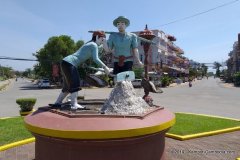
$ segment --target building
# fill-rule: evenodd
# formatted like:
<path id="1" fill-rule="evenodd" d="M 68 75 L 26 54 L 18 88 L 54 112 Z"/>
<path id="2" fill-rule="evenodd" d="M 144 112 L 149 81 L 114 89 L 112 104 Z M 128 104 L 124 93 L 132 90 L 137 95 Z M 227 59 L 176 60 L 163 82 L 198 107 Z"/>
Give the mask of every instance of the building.
<path id="1" fill-rule="evenodd" d="M 235 73 L 240 71 L 240 32 L 238 35 L 238 41 L 234 42 L 233 46 L 233 50 L 229 52 L 229 58 L 226 63 L 227 63 L 228 71 L 230 75 L 236 74 Z"/>
<path id="2" fill-rule="evenodd" d="M 177 39 L 173 36 L 165 34 L 163 31 L 159 30 L 151 30 L 155 36 L 155 37 L 152 41 L 156 44 L 151 44 L 150 48 L 148 52 L 148 61 L 149 65 L 148 69 L 150 73 L 150 71 L 154 71 L 160 74 L 163 72 L 167 72 L 171 75 L 176 76 L 180 74 L 188 74 L 189 72 L 188 67 L 189 69 L 189 60 L 183 56 L 184 52 L 182 49 L 174 44 L 174 42 Z M 139 41 L 139 48 L 138 46 L 141 61 L 144 61 L 145 55 L 144 57 L 144 52 L 143 47 Z M 138 35 L 139 35 L 140 31 L 136 32 L 132 32 L 134 33 Z"/>

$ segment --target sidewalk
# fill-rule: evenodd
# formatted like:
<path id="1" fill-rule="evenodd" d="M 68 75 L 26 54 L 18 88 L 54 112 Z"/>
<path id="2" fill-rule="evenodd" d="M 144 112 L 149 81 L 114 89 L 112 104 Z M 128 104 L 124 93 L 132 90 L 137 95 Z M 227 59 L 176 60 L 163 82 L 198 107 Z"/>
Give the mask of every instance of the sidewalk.
<path id="1" fill-rule="evenodd" d="M 7 79 L 9 80 L 0 81 L 0 91 L 6 90 L 7 87 L 12 83 L 13 79 Z"/>
<path id="2" fill-rule="evenodd" d="M 205 137 L 194 139 L 184 141 L 180 141 L 169 138 L 166 138 L 166 160 L 234 160 L 240 157 L 240 143 L 239 139 L 240 135 L 240 130 L 235 132 L 227 133 L 213 136 Z M 32 143 L 17 147 L 4 151 L 0 152 L 0 160 L 34 160 L 35 154 L 35 143 Z"/>
<path id="3" fill-rule="evenodd" d="M 222 134 L 211 136 L 193 139 L 184 141 L 180 141 L 168 138 L 167 137 L 166 144 L 166 150 L 167 160 L 235 160 L 235 159 L 240 157 L 240 143 L 239 139 L 240 135 L 240 131 L 236 131 L 234 132 L 233 132 Z"/>

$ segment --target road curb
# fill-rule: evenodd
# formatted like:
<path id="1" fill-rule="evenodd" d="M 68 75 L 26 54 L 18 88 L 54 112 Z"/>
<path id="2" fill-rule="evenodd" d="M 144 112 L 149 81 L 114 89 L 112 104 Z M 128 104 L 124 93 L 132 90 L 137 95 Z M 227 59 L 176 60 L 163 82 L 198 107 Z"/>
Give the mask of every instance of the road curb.
<path id="1" fill-rule="evenodd" d="M 204 114 L 200 114 L 185 112 L 174 112 L 177 113 L 188 114 L 197 115 L 211 117 L 216 118 L 220 118 L 229 120 L 240 121 L 240 119 L 231 118 L 218 116 L 210 115 Z"/>
<path id="2" fill-rule="evenodd" d="M 35 138 L 33 137 L 34 138 L 30 138 L 23 140 L 15 142 L 1 146 L 0 147 L 0 151 L 2 151 L 15 147 L 23 145 L 30 143 L 35 142 Z"/>
<path id="3" fill-rule="evenodd" d="M 12 118 L 16 118 L 21 116 L 16 116 L 14 117 L 4 117 L 0 118 L 0 120 Z"/>
<path id="4" fill-rule="evenodd" d="M 183 141 L 186 140 L 202 137 L 210 136 L 219 134 L 224 133 L 235 131 L 239 131 L 240 130 L 240 126 L 236 127 L 234 127 L 218 130 L 213 131 L 205 132 L 194 134 L 193 134 L 182 136 L 176 134 L 166 133 L 166 135 L 167 137 Z M 203 114 L 186 113 L 184 112 L 176 112 L 174 113 L 179 113 L 195 115 L 199 115 L 208 117 L 219 118 L 225 119 L 229 120 L 240 121 L 239 119 L 228 118 L 226 117 L 215 116 Z"/>
<path id="5" fill-rule="evenodd" d="M 240 127 L 234 127 L 230 128 L 219 130 L 214 131 L 206 132 L 195 134 L 188 135 L 182 136 L 174 134 L 166 133 L 166 135 L 167 137 L 183 141 L 186 140 L 197 138 L 202 137 L 210 136 L 219 134 L 224 133 L 233 132 L 231 131 L 236 131 L 240 130 Z"/>
<path id="6" fill-rule="evenodd" d="M 24 145 L 30 143 L 35 142 L 35 138 L 33 137 L 31 138 L 26 139 L 11 143 L 1 146 L 0 147 L 0 151 L 2 151 L 15 147 L 22 145 Z M 17 116 L 15 117 L 4 117 L 0 118 L 0 120 L 8 119 L 13 118 L 17 118 L 21 116 Z"/>

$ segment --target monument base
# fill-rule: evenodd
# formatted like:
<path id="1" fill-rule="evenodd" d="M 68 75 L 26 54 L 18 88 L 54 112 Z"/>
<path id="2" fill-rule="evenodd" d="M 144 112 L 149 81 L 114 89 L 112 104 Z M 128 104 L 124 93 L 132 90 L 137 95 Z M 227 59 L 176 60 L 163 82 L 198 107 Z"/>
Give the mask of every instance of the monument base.
<path id="1" fill-rule="evenodd" d="M 164 131 L 153 134 L 136 137 L 122 139 L 90 140 L 66 139 L 62 139 L 50 137 L 42 136 L 43 135 L 34 134 L 36 139 L 35 146 L 36 152 L 35 156 L 35 160 L 54 160 L 52 159 L 61 160 L 164 160 L 165 136 L 165 131 Z"/>
<path id="2" fill-rule="evenodd" d="M 146 113 L 142 115 L 117 115 L 99 114 L 99 109 L 103 102 L 91 102 L 85 101 L 83 106 L 88 106 L 89 110 L 72 111 L 66 110 L 50 109 L 49 107 L 41 108 L 29 115 L 25 117 L 25 127 L 36 137 L 35 148 L 35 160 L 164 160 L 165 134 L 168 130 L 175 122 L 175 115 L 171 112 L 163 107 L 158 106 L 154 107 Z"/>

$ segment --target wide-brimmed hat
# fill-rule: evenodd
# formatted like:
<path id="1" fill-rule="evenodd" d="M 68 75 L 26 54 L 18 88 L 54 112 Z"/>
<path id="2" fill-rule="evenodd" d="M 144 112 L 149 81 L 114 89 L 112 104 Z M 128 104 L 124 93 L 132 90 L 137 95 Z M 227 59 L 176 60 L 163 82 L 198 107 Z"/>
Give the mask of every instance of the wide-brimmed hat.
<path id="1" fill-rule="evenodd" d="M 105 37 L 106 39 L 106 35 L 104 31 L 101 31 L 97 30 L 99 31 L 94 31 L 92 36 Z"/>
<path id="2" fill-rule="evenodd" d="M 124 22 L 128 28 L 129 24 L 130 26 L 130 22 L 128 18 L 127 20 L 127 18 L 123 16 L 120 16 L 114 20 L 113 23 L 114 26 L 117 27 L 117 23 L 120 22 Z"/>

